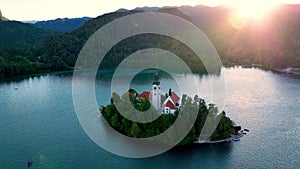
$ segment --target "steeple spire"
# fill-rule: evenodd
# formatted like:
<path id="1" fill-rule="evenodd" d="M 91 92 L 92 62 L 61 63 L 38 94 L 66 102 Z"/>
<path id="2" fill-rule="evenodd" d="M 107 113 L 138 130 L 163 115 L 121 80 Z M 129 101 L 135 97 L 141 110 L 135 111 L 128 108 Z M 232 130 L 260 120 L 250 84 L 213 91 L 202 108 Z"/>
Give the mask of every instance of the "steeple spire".
<path id="1" fill-rule="evenodd" d="M 156 85 L 159 86 L 160 85 L 159 72 L 157 71 L 154 76 L 154 80 L 152 85 Z"/>

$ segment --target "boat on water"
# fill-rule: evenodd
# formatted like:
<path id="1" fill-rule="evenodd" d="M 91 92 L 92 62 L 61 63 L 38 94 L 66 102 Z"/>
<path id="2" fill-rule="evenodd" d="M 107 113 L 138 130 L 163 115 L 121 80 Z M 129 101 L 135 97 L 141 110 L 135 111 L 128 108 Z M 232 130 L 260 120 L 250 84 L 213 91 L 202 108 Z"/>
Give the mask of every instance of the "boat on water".
<path id="1" fill-rule="evenodd" d="M 246 129 L 245 127 L 244 131 L 249 132 L 249 129 Z"/>
<path id="2" fill-rule="evenodd" d="M 243 130 L 239 131 L 240 134 L 242 134 L 246 135 L 247 133 Z"/>
<path id="3" fill-rule="evenodd" d="M 31 158 L 30 157 L 27 161 L 27 166 L 31 166 L 33 162 L 33 159 Z"/>
<path id="4" fill-rule="evenodd" d="M 236 137 L 232 140 L 235 141 L 240 141 L 240 138 Z"/>

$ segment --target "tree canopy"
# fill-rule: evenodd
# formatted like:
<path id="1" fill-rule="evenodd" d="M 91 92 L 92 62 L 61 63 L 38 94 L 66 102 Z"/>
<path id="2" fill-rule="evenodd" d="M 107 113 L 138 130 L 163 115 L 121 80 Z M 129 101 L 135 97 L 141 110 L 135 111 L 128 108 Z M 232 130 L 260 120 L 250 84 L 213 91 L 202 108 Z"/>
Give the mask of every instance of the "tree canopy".
<path id="1" fill-rule="evenodd" d="M 283 6 L 271 16 L 269 17 L 267 22 L 259 28 L 256 23 L 249 22 L 240 30 L 235 29 L 230 23 L 227 18 L 229 10 L 223 7 L 209 8 L 202 8 L 192 7 L 185 11 L 190 14 L 188 15 L 175 8 L 168 8 L 160 9 L 159 12 L 166 12 L 183 18 L 192 22 L 200 28 L 208 37 L 212 42 L 218 52 L 223 63 L 228 65 L 235 64 L 246 65 L 259 64 L 268 69 L 277 68 L 282 68 L 290 66 L 295 67 L 300 67 L 300 37 L 299 6 L 289 6 Z M 134 10 L 132 11 L 119 11 L 108 13 L 88 21 L 80 28 L 68 33 L 58 33 L 33 27 L 31 25 L 13 21 L 4 22 L 0 22 L 0 78 L 8 78 L 21 75 L 67 70 L 72 70 L 81 49 L 90 36 L 107 23 L 124 16 L 144 11 Z M 177 40 L 166 36 L 151 34 L 141 34 L 123 40 L 113 47 L 106 55 L 100 67 L 116 67 L 120 63 L 129 55 L 139 50 L 149 48 L 158 48 L 167 50 L 177 55 L 195 72 L 207 72 L 201 61 L 196 57 L 192 50 Z M 147 64 L 150 60 L 144 59 L 141 64 Z M 171 61 L 165 64 L 172 66 L 175 64 Z M 193 14 L 193 11 L 201 12 L 198 14 Z"/>
<path id="2" fill-rule="evenodd" d="M 208 115 L 211 114 L 211 118 L 217 118 L 221 116 L 220 121 L 216 129 L 210 137 L 211 140 L 217 140 L 229 138 L 231 134 L 235 134 L 235 131 L 233 121 L 227 117 L 225 112 L 219 113 L 217 107 L 213 104 L 207 105 L 205 101 L 197 96 L 193 99 L 186 95 L 182 96 L 182 103 L 180 113 L 188 114 L 193 112 L 197 112 L 197 118 L 195 123 L 187 135 L 178 145 L 184 145 L 193 143 L 197 139 L 201 132 L 206 120 Z M 155 120 L 149 123 L 141 123 L 133 122 L 122 116 L 118 111 L 114 103 L 112 103 L 101 109 L 103 117 L 109 125 L 119 132 L 127 136 L 138 138 L 143 138 L 152 137 L 156 135 L 160 134 L 166 131 L 174 122 L 179 115 L 179 111 L 176 111 L 174 115 L 172 114 L 163 114 Z M 113 95 L 113 100 L 117 100 L 120 106 L 121 103 L 122 111 L 127 111 L 124 113 L 134 114 L 135 110 L 134 110 L 127 105 L 133 104 L 134 109 L 138 110 L 143 111 L 153 108 L 150 103 L 149 99 L 142 99 L 138 101 L 133 100 L 138 100 L 135 95 L 131 95 L 129 100 L 125 100 L 117 94 L 115 92 Z M 185 131 L 188 124 L 179 127 L 177 132 L 181 132 Z M 174 136 L 174 138 L 166 138 L 163 143 L 167 144 L 170 139 L 178 138 Z M 140 116 L 143 116 L 143 112 L 141 112 Z"/>

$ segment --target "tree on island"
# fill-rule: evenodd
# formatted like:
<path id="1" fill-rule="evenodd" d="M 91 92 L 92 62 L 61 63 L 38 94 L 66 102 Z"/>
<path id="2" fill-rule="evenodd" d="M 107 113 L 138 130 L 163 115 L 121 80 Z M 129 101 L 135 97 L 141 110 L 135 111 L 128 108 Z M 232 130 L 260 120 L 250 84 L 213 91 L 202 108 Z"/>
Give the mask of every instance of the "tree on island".
<path id="1" fill-rule="evenodd" d="M 185 145 L 190 144 L 197 140 L 208 116 L 210 113 L 211 118 L 220 118 L 221 119 L 217 127 L 213 133 L 210 137 L 210 140 L 220 140 L 229 138 L 231 135 L 236 133 L 233 121 L 227 117 L 225 112 L 218 114 L 218 108 L 213 104 L 207 105 L 205 101 L 197 96 L 193 99 L 186 95 L 182 95 L 182 105 L 180 110 L 180 114 L 183 113 L 197 112 L 197 118 L 194 125 L 189 132 L 185 137 L 178 145 Z M 174 122 L 179 115 L 179 111 L 176 111 L 174 115 L 170 114 L 163 114 L 155 120 L 149 123 L 139 123 L 133 122 L 122 116 L 117 110 L 114 102 L 112 102 L 100 110 L 103 116 L 109 125 L 119 132 L 127 136 L 138 138 L 145 138 L 152 137 L 156 135 L 160 134 L 167 130 Z M 127 93 L 129 93 L 129 100 L 127 100 L 115 93 L 113 93 L 113 100 L 118 102 L 118 105 L 122 107 L 122 110 L 127 111 L 124 113 L 130 113 L 136 111 L 136 110 L 143 111 L 153 108 L 148 99 L 143 99 L 139 100 L 136 98 L 137 94 L 132 93 L 136 93 L 133 89 Z M 183 125 L 178 129 L 178 133 L 185 131 L 187 126 Z M 171 138 L 166 138 L 163 142 L 167 144 Z M 129 104 L 133 104 L 132 108 Z M 141 116 L 143 115 L 142 112 L 140 112 Z M 186 118 L 189 118 L 188 114 Z M 175 135 L 174 138 L 178 138 Z"/>

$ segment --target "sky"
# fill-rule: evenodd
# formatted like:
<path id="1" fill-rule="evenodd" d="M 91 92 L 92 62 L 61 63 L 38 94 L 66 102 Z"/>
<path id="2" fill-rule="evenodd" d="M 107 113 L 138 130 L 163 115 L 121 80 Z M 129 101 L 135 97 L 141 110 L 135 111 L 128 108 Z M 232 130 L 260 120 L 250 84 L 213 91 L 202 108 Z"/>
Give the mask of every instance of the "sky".
<path id="1" fill-rule="evenodd" d="M 68 17 L 71 18 L 87 16 L 91 17 L 95 17 L 106 13 L 115 11 L 121 8 L 130 9 L 134 9 L 135 7 L 154 6 L 160 7 L 167 6 L 174 6 L 191 5 L 189 6 L 201 5 L 201 4 L 209 6 L 228 5 L 232 5 L 245 2 L 249 0 L 105 0 L 86 0 L 82 1 L 74 0 L 0 0 L 0 9 L 3 15 L 4 16 L 11 20 L 27 21 L 36 20 L 45 20 Z M 261 1 L 269 1 L 273 3 L 281 3 L 296 4 L 300 4 L 300 0 L 260 0 Z M 251 0 L 249 1 L 260 1 L 258 0 Z"/>

